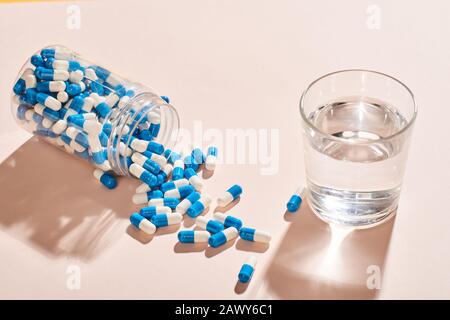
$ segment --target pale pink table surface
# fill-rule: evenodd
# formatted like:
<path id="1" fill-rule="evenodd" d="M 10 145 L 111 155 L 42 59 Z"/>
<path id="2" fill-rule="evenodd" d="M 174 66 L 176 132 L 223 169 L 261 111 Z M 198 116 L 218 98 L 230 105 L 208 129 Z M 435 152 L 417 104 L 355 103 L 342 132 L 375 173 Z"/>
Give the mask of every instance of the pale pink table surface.
<path id="1" fill-rule="evenodd" d="M 0 11 L 0 196 L 0 298 L 150 298 L 234 299 L 254 298 L 450 298 L 449 132 L 450 107 L 445 96 L 450 90 L 450 4 L 446 1 L 419 4 L 408 1 L 377 1 L 381 20 L 380 29 L 367 28 L 369 1 L 260 1 L 87 1 L 78 3 L 81 13 L 81 29 L 72 31 L 66 27 L 68 3 L 0 4 Z M 249 224 L 271 232 L 273 239 L 269 248 L 249 245 L 241 240 L 221 250 L 188 247 L 177 244 L 175 229 L 160 232 L 150 240 L 129 227 L 128 216 L 136 208 L 130 200 L 138 181 L 123 178 L 115 191 L 104 190 L 92 177 L 92 170 L 88 165 L 30 137 L 13 122 L 9 108 L 12 82 L 23 62 L 35 50 L 52 43 L 63 44 L 122 74 L 158 89 L 161 94 L 169 95 L 180 114 L 183 128 L 192 130 L 198 120 L 205 129 L 279 129 L 279 168 L 275 175 L 260 175 L 262 164 L 222 165 L 206 183 L 207 191 L 215 197 L 230 184 L 238 182 L 246 189 L 241 200 L 230 212 L 243 218 Z M 300 93 L 310 81 L 325 73 L 340 69 L 358 67 L 378 70 L 397 77 L 409 85 L 415 94 L 419 108 L 399 210 L 395 220 L 371 230 L 353 232 L 339 245 L 328 227 L 313 216 L 306 206 L 294 217 L 285 216 L 285 203 L 296 186 L 305 179 L 298 104 Z M 236 286 L 236 275 L 242 262 L 250 252 L 258 257 L 257 271 L 249 287 Z M 369 290 L 366 286 L 369 266 L 379 266 L 381 271 L 381 290 Z M 72 266 L 79 266 L 81 273 L 80 290 L 69 290 L 66 284 Z"/>

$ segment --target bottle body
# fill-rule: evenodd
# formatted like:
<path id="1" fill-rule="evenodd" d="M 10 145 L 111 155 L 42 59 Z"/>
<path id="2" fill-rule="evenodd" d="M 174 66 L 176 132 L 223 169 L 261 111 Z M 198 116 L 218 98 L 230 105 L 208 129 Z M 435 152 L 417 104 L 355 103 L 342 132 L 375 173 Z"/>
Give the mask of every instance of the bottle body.
<path id="1" fill-rule="evenodd" d="M 17 123 L 31 133 L 42 137 L 47 141 L 67 152 L 85 159 L 103 171 L 112 171 L 118 175 L 128 175 L 133 151 L 133 147 L 152 144 L 160 144 L 171 149 L 176 141 L 179 128 L 179 117 L 174 107 L 148 87 L 120 76 L 103 67 L 84 58 L 70 49 L 60 46 L 51 46 L 38 51 L 24 64 L 14 84 L 11 102 L 12 112 Z M 159 152 L 156 147 L 153 152 Z"/>

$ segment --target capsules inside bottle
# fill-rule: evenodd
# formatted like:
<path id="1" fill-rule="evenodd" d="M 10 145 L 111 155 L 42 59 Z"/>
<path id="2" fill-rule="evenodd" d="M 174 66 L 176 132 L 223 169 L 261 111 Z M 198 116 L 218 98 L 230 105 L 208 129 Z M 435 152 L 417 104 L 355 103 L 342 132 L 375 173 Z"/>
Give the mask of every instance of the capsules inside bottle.
<path id="1" fill-rule="evenodd" d="M 50 46 L 38 51 L 27 60 L 14 83 L 11 104 L 12 112 L 18 124 L 31 133 L 41 137 L 64 151 L 87 160 L 94 166 L 106 171 L 112 171 L 119 175 L 129 175 L 128 168 L 131 162 L 133 140 L 139 140 L 139 144 L 155 142 L 172 149 L 176 141 L 179 128 L 179 119 L 177 111 L 169 102 L 167 98 L 162 98 L 151 89 L 139 83 L 130 81 L 107 69 L 85 59 L 73 51 L 62 46 Z"/>

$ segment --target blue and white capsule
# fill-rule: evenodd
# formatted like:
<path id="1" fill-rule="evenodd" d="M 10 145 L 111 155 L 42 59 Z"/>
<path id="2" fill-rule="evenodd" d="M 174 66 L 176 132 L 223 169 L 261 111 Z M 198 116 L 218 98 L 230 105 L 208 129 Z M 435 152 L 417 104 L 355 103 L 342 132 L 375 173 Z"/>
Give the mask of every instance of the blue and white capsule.
<path id="1" fill-rule="evenodd" d="M 156 175 L 157 174 L 161 171 L 161 168 L 159 164 L 158 164 L 154 161 L 150 159 L 149 159 L 140 153 L 136 152 L 134 152 L 131 157 L 131 158 L 133 162 L 138 164 L 144 168 L 145 169 Z"/>
<path id="2" fill-rule="evenodd" d="M 239 236 L 244 240 L 250 241 L 254 242 L 269 243 L 271 239 L 271 235 L 268 232 L 260 230 L 257 230 L 253 228 L 246 227 L 242 227 L 239 231 Z"/>
<path id="3" fill-rule="evenodd" d="M 302 196 L 303 190 L 304 189 L 301 185 L 300 187 L 298 187 L 296 191 L 291 197 L 288 202 L 286 206 L 288 211 L 291 212 L 296 212 L 300 207 L 303 200 Z"/>
<path id="4" fill-rule="evenodd" d="M 51 109 L 56 111 L 60 110 L 62 106 L 61 102 L 56 99 L 53 97 L 45 93 L 37 93 L 36 98 L 37 102 Z"/>
<path id="5" fill-rule="evenodd" d="M 171 209 L 175 209 L 180 202 L 180 200 L 176 198 L 156 198 L 148 200 L 148 204 L 150 206 L 165 206 L 171 208 Z"/>
<path id="6" fill-rule="evenodd" d="M 239 197 L 242 193 L 242 187 L 236 184 L 235 184 L 226 191 L 222 196 L 217 199 L 217 202 L 219 206 L 224 207 L 226 206 Z"/>
<path id="7" fill-rule="evenodd" d="M 202 181 L 195 171 L 191 168 L 187 168 L 184 172 L 184 175 L 187 180 L 188 180 L 189 184 L 190 184 L 194 187 L 196 191 L 201 191 L 203 187 L 203 183 Z"/>
<path id="8" fill-rule="evenodd" d="M 116 178 L 112 175 L 108 173 L 106 173 L 99 169 L 95 169 L 93 173 L 94 177 L 99 181 L 106 187 L 109 189 L 113 189 L 117 186 L 117 182 Z"/>
<path id="9" fill-rule="evenodd" d="M 46 93 L 57 92 L 65 91 L 66 89 L 66 83 L 63 81 L 43 81 L 37 83 L 36 86 L 37 91 Z"/>
<path id="10" fill-rule="evenodd" d="M 148 207 L 141 208 L 139 213 L 144 217 L 150 220 L 153 215 L 160 214 L 171 214 L 172 212 L 171 208 L 170 208 L 166 206 L 146 206 Z"/>
<path id="11" fill-rule="evenodd" d="M 162 168 L 167 164 L 167 159 L 163 156 L 159 154 L 147 151 L 146 151 L 142 153 L 142 154 L 149 159 L 155 162 Z"/>
<path id="12" fill-rule="evenodd" d="M 132 201 L 135 204 L 144 204 L 149 202 L 150 200 L 155 199 L 163 198 L 163 193 L 159 190 L 152 190 L 154 191 L 150 191 L 143 193 L 138 193 L 134 195 L 133 194 Z"/>
<path id="13" fill-rule="evenodd" d="M 249 282 L 253 275 L 256 265 L 257 261 L 255 257 L 253 256 L 249 256 L 245 261 L 241 268 L 239 272 L 238 277 L 239 282 L 244 283 L 245 283 Z"/>
<path id="14" fill-rule="evenodd" d="M 178 198 L 178 199 L 187 197 L 190 194 L 195 191 L 193 187 L 189 185 L 179 186 L 178 188 L 169 190 L 164 193 L 164 197 L 173 197 Z"/>
<path id="15" fill-rule="evenodd" d="M 170 181 L 162 184 L 160 188 L 162 192 L 166 192 L 166 191 L 175 189 L 180 187 L 183 186 L 189 185 L 189 181 L 186 179 L 179 179 L 181 180 Z"/>
<path id="16" fill-rule="evenodd" d="M 215 212 L 214 215 L 214 219 L 218 221 L 224 225 L 225 227 L 226 228 L 233 227 L 239 230 L 242 228 L 243 224 L 242 220 L 233 216 L 224 214 L 224 213 L 219 212 Z"/>
<path id="17" fill-rule="evenodd" d="M 181 159 L 177 159 L 174 163 L 174 165 L 172 173 L 172 180 L 178 180 L 183 178 L 184 176 L 184 167 L 185 169 L 184 161 Z"/>
<path id="18" fill-rule="evenodd" d="M 176 208 L 176 212 L 183 214 L 185 214 L 187 210 L 191 207 L 193 203 L 200 199 L 201 195 L 201 194 L 197 192 L 193 192 L 190 194 L 178 204 Z"/>
<path id="19" fill-rule="evenodd" d="M 163 213 L 165 214 L 157 214 L 152 216 L 151 218 L 151 222 L 157 227 L 163 227 L 167 226 L 181 223 L 182 217 L 182 215 L 178 213 L 167 213 L 169 214 Z"/>
<path id="20" fill-rule="evenodd" d="M 149 141 L 137 139 L 132 137 L 131 144 L 130 142 L 130 147 L 136 151 L 141 152 L 149 151 L 150 152 L 160 155 L 164 152 L 164 148 L 163 145 L 153 141 Z"/>
<path id="21" fill-rule="evenodd" d="M 34 73 L 34 72 L 31 68 L 27 68 L 21 76 L 14 85 L 13 90 L 16 95 L 20 95 L 24 93 L 26 88 L 26 83 L 25 78 L 29 75 L 33 75 Z"/>
<path id="22" fill-rule="evenodd" d="M 211 236 L 208 241 L 209 245 L 214 248 L 218 247 L 226 243 L 231 240 L 235 239 L 238 235 L 238 231 L 235 227 L 230 227 Z"/>
<path id="23" fill-rule="evenodd" d="M 143 182 L 147 184 L 151 187 L 155 186 L 157 182 L 157 177 L 139 165 L 135 163 L 133 163 L 129 168 L 129 172 L 134 176 L 139 179 Z"/>
<path id="24" fill-rule="evenodd" d="M 201 198 L 192 204 L 187 211 L 187 215 L 191 217 L 191 218 L 195 218 L 197 217 L 205 211 L 209 206 L 211 202 L 211 198 L 210 197 L 206 195 L 202 195 Z"/>
<path id="25" fill-rule="evenodd" d="M 147 234 L 154 234 L 156 230 L 156 226 L 150 221 L 138 213 L 133 213 L 130 217 L 130 221 L 132 225 L 141 230 Z"/>
<path id="26" fill-rule="evenodd" d="M 42 67 L 37 67 L 35 71 L 35 74 L 37 78 L 42 80 L 49 81 L 67 81 L 69 78 L 69 72 L 62 70 L 49 69 Z"/>
<path id="27" fill-rule="evenodd" d="M 208 242 L 210 236 L 209 232 L 205 231 L 189 230 L 183 230 L 178 233 L 178 238 L 179 242 L 184 243 L 204 243 Z"/>
<path id="28" fill-rule="evenodd" d="M 212 146 L 210 146 L 207 151 L 207 155 L 205 161 L 205 168 L 210 171 L 214 171 L 216 167 L 217 158 L 218 150 L 216 147 Z"/>
<path id="29" fill-rule="evenodd" d="M 204 216 L 200 216 L 196 218 L 196 226 L 213 234 L 217 233 L 224 230 L 224 225 L 222 224 L 216 220 Z"/>

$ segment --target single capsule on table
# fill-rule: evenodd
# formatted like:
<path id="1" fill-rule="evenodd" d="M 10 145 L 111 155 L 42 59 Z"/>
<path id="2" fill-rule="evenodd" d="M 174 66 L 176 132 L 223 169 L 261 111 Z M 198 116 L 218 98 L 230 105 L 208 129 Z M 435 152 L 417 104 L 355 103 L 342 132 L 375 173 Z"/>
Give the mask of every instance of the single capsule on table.
<path id="1" fill-rule="evenodd" d="M 192 218 L 196 218 L 198 216 L 209 206 L 211 202 L 211 198 L 210 197 L 206 195 L 202 195 L 201 198 L 192 204 L 187 211 L 188 216 Z"/>
<path id="2" fill-rule="evenodd" d="M 208 218 L 204 216 L 200 216 L 196 218 L 196 226 L 209 232 L 213 234 L 217 233 L 224 230 L 224 225 L 219 222 L 215 220 Z"/>
<path id="3" fill-rule="evenodd" d="M 166 191 L 178 188 L 182 186 L 189 185 L 189 181 L 186 179 L 181 179 L 179 180 L 167 182 L 162 184 L 160 189 L 161 189 L 162 192 L 166 192 Z"/>
<path id="4" fill-rule="evenodd" d="M 175 209 L 180 202 L 181 201 L 177 198 L 159 198 L 155 199 L 151 199 L 148 201 L 148 205 L 151 206 L 164 206 L 168 207 L 172 209 Z"/>
<path id="5" fill-rule="evenodd" d="M 210 236 L 209 232 L 205 231 L 187 230 L 183 230 L 178 233 L 178 238 L 181 243 L 203 243 L 208 242 Z"/>
<path id="6" fill-rule="evenodd" d="M 205 161 L 205 168 L 210 171 L 214 171 L 216 166 L 218 150 L 216 147 L 212 146 L 210 146 L 207 151 L 207 155 Z"/>
<path id="7" fill-rule="evenodd" d="M 179 186 L 178 188 L 169 190 L 164 193 L 164 197 L 173 197 L 178 198 L 178 199 L 187 197 L 190 194 L 195 191 L 193 187 L 189 185 Z"/>
<path id="8" fill-rule="evenodd" d="M 184 175 L 185 177 L 188 181 L 197 191 L 201 191 L 201 190 L 203 187 L 203 183 L 199 176 L 197 174 L 192 168 L 189 168 L 184 171 Z"/>
<path id="9" fill-rule="evenodd" d="M 246 227 L 242 227 L 239 231 L 239 234 L 242 239 L 249 241 L 268 243 L 270 242 L 271 238 L 270 234 L 266 232 L 261 230 L 257 230 L 253 228 Z"/>
<path id="10" fill-rule="evenodd" d="M 95 169 L 93 173 L 94 177 L 98 180 L 106 187 L 109 189 L 113 189 L 117 186 L 117 182 L 116 179 L 113 175 L 106 173 L 99 169 Z"/>
<path id="11" fill-rule="evenodd" d="M 160 214 L 171 214 L 172 212 L 171 208 L 166 206 L 150 206 L 142 208 L 141 209 L 139 213 L 144 217 L 150 220 L 153 215 Z"/>
<path id="12" fill-rule="evenodd" d="M 215 212 L 214 215 L 214 219 L 218 221 L 224 225 L 226 227 L 224 228 L 232 227 L 236 228 L 238 230 L 242 227 L 243 223 L 241 220 L 233 216 L 224 214 L 220 212 Z"/>
<path id="13" fill-rule="evenodd" d="M 151 217 L 151 222 L 157 227 L 163 227 L 180 223 L 182 219 L 182 215 L 178 213 L 166 213 L 162 214 L 156 214 Z"/>
<path id="14" fill-rule="evenodd" d="M 236 184 L 231 187 L 220 197 L 217 200 L 219 206 L 224 207 L 231 203 L 233 201 L 240 196 L 242 192 L 242 188 L 238 185 Z"/>
<path id="15" fill-rule="evenodd" d="M 302 197 L 303 187 L 301 186 L 299 187 L 298 187 L 296 191 L 291 197 L 289 201 L 286 206 L 287 206 L 287 210 L 290 212 L 296 212 L 300 207 L 303 200 Z"/>
<path id="16" fill-rule="evenodd" d="M 220 246 L 231 240 L 235 239 L 238 235 L 238 231 L 235 227 L 231 227 L 212 235 L 209 239 L 208 242 L 211 247 L 215 248 Z"/>
<path id="17" fill-rule="evenodd" d="M 141 193 L 133 195 L 132 200 L 133 203 L 136 204 L 144 204 L 151 200 L 152 199 L 159 198 L 163 198 L 163 193 L 159 190 L 154 190 L 145 193 Z"/>
<path id="18" fill-rule="evenodd" d="M 239 281 L 243 283 L 247 283 L 251 278 L 254 272 L 255 267 L 257 262 L 256 258 L 253 256 L 249 256 L 244 263 L 241 268 L 239 272 L 238 277 Z"/>
<path id="19" fill-rule="evenodd" d="M 194 203 L 201 198 L 201 194 L 197 192 L 193 192 L 190 194 L 178 204 L 176 208 L 176 212 L 178 212 L 182 214 L 185 214 L 186 212 L 190 207 Z"/>
<path id="20" fill-rule="evenodd" d="M 130 217 L 130 221 L 132 225 L 139 229 L 148 234 L 152 234 L 156 231 L 156 227 L 153 223 L 137 213 L 133 213 Z"/>

